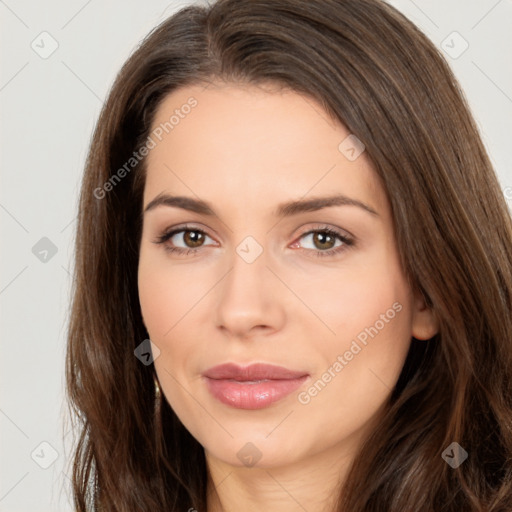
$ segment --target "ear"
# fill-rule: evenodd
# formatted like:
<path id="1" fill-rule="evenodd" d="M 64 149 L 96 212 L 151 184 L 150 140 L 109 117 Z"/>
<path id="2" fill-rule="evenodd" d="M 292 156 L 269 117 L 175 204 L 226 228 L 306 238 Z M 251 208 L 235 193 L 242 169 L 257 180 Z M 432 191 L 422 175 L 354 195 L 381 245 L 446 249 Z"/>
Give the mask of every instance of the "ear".
<path id="1" fill-rule="evenodd" d="M 425 300 L 421 292 L 417 291 L 414 296 L 414 300 L 412 322 L 412 336 L 419 340 L 428 340 L 438 333 L 439 327 L 438 320 L 433 310 L 426 305 Z"/>

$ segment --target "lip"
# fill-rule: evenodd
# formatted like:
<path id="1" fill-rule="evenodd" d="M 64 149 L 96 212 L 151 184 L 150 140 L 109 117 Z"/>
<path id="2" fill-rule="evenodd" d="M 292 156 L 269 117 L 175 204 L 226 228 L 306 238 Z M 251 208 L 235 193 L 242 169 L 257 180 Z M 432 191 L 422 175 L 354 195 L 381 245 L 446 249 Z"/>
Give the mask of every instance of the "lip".
<path id="1" fill-rule="evenodd" d="M 282 399 L 300 387 L 309 376 L 308 372 L 291 370 L 280 366 L 261 363 L 256 363 L 246 366 L 242 366 L 232 363 L 227 363 L 207 369 L 202 375 L 208 389 L 211 394 L 222 403 L 239 409 L 262 409 L 277 401 Z"/>

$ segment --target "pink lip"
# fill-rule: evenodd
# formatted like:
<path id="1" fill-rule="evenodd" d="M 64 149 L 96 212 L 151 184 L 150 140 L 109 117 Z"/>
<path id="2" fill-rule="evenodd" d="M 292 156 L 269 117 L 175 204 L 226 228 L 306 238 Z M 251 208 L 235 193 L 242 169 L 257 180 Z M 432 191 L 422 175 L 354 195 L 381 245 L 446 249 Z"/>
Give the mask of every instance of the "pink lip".
<path id="1" fill-rule="evenodd" d="M 203 373 L 208 389 L 213 396 L 224 404 L 243 409 L 260 409 L 266 407 L 290 394 L 299 387 L 309 376 L 306 372 L 294 371 L 278 366 L 258 363 L 243 367 L 229 362 L 209 369 Z"/>

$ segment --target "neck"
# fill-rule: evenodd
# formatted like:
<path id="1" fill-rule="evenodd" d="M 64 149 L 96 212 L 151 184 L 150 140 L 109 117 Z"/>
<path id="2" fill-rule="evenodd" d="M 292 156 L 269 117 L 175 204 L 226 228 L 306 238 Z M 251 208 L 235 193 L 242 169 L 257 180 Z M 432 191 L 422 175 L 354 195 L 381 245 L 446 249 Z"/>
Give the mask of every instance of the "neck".
<path id="1" fill-rule="evenodd" d="M 274 466 L 265 468 L 255 467 L 236 467 L 225 463 L 206 453 L 208 471 L 207 500 L 207 512 L 259 512 L 263 509 L 267 512 L 296 512 L 301 509 L 310 512 L 333 512 L 338 496 L 340 485 L 345 479 L 354 454 L 340 448 L 330 447 L 328 452 L 313 455 L 307 460 L 303 460 L 284 466 Z"/>

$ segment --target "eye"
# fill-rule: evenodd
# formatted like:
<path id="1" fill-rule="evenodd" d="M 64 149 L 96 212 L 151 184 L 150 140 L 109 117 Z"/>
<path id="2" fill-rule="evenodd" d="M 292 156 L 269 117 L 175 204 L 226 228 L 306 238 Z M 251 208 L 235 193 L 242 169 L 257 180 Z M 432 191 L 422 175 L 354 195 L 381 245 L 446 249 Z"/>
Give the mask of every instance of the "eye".
<path id="1" fill-rule="evenodd" d="M 314 252 L 316 256 L 322 257 L 325 256 L 331 256 L 341 252 L 354 245 L 354 241 L 347 236 L 329 227 L 322 227 L 317 229 L 309 231 L 301 236 L 299 239 L 309 239 L 312 245 L 310 248 L 306 248 L 305 250 Z M 297 241 L 291 247 L 297 247 Z"/>
<path id="2" fill-rule="evenodd" d="M 179 254 L 188 254 L 197 252 L 204 244 L 205 239 L 210 238 L 208 239 L 212 240 L 204 231 L 198 228 L 186 226 L 182 226 L 165 232 L 157 238 L 157 240 L 153 243 L 163 244 L 166 251 Z M 171 240 L 172 245 L 168 244 Z M 184 244 L 180 247 L 178 244 Z"/>
<path id="3" fill-rule="evenodd" d="M 205 244 L 205 240 L 209 239 L 213 241 L 203 230 L 192 226 L 182 226 L 164 232 L 158 237 L 154 243 L 159 244 L 163 244 L 166 251 L 172 253 L 183 255 L 193 254 L 200 250 Z M 312 247 L 306 248 L 300 246 L 299 248 L 320 257 L 327 256 L 332 256 L 341 252 L 354 245 L 354 240 L 346 235 L 327 226 L 323 226 L 300 235 L 299 240 L 308 239 Z M 294 242 L 291 247 L 298 248 L 298 242 Z"/>

